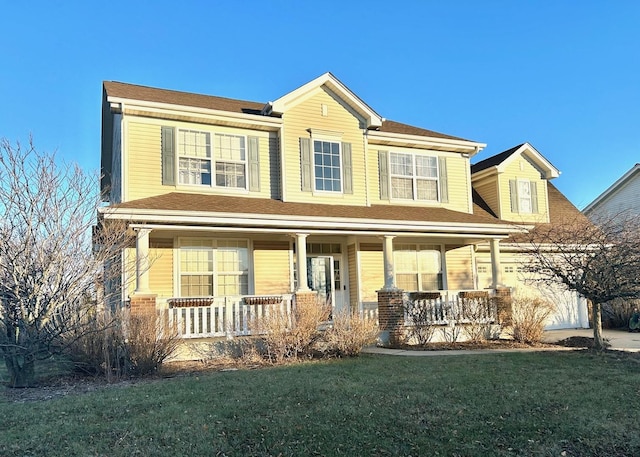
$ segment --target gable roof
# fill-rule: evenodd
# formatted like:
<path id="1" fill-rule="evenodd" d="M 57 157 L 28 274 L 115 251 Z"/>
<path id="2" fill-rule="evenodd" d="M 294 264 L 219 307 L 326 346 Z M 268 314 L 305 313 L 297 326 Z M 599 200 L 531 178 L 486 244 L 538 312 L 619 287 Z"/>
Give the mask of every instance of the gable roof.
<path id="1" fill-rule="evenodd" d="M 560 171 L 553 165 L 529 143 L 523 143 L 472 165 L 471 170 L 472 175 L 488 170 L 493 170 L 498 173 L 502 173 L 513 159 L 518 156 L 524 156 L 533 162 L 544 174 L 546 179 L 556 178 L 560 175 Z M 483 175 L 491 172 L 486 171 Z"/>
<path id="2" fill-rule="evenodd" d="M 583 209 L 583 213 L 589 213 L 595 210 L 599 204 L 603 203 L 606 199 L 613 195 L 635 177 L 640 171 L 640 163 L 637 163 L 621 177 L 617 180 L 608 188 Z"/>

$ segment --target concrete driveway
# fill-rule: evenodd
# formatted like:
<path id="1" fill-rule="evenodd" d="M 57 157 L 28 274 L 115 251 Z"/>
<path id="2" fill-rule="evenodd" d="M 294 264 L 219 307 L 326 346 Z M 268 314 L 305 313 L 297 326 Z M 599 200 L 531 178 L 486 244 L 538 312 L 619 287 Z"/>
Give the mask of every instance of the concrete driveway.
<path id="1" fill-rule="evenodd" d="M 611 345 L 610 349 L 623 350 L 636 352 L 640 352 L 640 333 L 632 333 L 622 330 L 614 330 L 604 329 L 603 334 L 604 338 L 609 341 Z M 550 330 L 544 332 L 543 342 L 556 342 L 572 336 L 593 337 L 593 329 L 563 329 L 561 330 Z"/>

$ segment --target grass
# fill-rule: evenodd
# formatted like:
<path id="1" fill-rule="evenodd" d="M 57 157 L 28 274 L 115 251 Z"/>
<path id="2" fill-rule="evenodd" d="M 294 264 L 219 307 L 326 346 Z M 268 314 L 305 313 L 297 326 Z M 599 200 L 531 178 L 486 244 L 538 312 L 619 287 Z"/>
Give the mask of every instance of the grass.
<path id="1" fill-rule="evenodd" d="M 202 373 L 161 380 L 108 387 L 91 393 L 36 402 L 16 403 L 0 398 L 0 456 L 152 455 L 157 456 L 194 455 L 240 456 L 357 455 L 384 456 L 388 455 L 507 456 L 521 455 L 618 456 L 640 455 L 640 364 L 635 357 L 578 352 L 551 352 L 423 357 L 364 356 L 354 359 L 335 360 L 253 370 Z"/>

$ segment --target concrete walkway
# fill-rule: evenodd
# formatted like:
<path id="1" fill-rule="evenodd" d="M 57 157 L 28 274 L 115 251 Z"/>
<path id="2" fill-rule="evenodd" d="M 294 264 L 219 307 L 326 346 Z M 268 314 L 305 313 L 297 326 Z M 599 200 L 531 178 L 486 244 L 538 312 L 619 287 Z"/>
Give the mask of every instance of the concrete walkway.
<path id="1" fill-rule="evenodd" d="M 426 356 L 459 355 L 522 352 L 572 350 L 577 349 L 559 346 L 552 348 L 497 349 L 455 350 L 429 351 L 393 349 L 372 346 L 363 349 L 362 353 L 404 356 L 413 356 L 422 357 Z M 610 349 L 627 351 L 632 352 L 640 352 L 640 333 L 630 333 L 626 331 L 618 330 L 603 330 L 603 336 L 611 345 Z M 562 330 L 553 330 L 545 331 L 543 338 L 543 342 L 554 343 L 572 336 L 593 337 L 593 329 L 564 329 Z"/>

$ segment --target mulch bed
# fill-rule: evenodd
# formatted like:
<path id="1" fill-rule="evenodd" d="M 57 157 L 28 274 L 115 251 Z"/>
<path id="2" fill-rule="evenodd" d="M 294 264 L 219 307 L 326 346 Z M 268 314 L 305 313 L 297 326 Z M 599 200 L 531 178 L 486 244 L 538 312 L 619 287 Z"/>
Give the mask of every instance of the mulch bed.
<path id="1" fill-rule="evenodd" d="M 528 349 L 532 348 L 541 349 L 547 348 L 551 349 L 560 346 L 565 347 L 582 348 L 589 349 L 594 347 L 594 338 L 574 336 L 554 343 L 545 343 L 543 342 L 530 344 L 522 343 L 509 339 L 505 339 L 489 340 L 481 342 L 464 341 L 462 342 L 437 342 L 429 343 L 425 346 L 405 345 L 395 346 L 395 348 L 401 349 L 421 351 L 469 350 L 488 349 Z"/>

